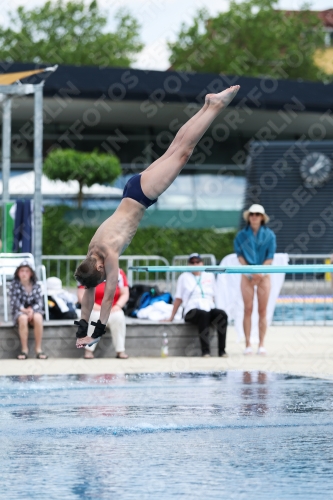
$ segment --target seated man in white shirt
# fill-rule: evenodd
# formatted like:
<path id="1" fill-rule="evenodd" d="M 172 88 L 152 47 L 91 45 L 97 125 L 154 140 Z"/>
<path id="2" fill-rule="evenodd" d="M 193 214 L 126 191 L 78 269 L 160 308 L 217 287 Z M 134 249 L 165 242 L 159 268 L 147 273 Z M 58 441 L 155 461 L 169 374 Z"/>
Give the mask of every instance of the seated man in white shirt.
<path id="1" fill-rule="evenodd" d="M 214 300 L 215 294 L 215 276 L 213 273 L 201 272 L 185 272 L 180 275 L 177 282 L 177 287 L 173 309 L 171 316 L 168 320 L 172 322 L 180 305 L 183 304 L 184 316 L 185 322 L 197 325 L 202 351 L 202 356 L 206 357 L 210 356 L 209 328 L 211 324 L 216 327 L 218 335 L 218 352 L 220 357 L 228 357 L 225 349 L 226 343 L 227 315 L 223 310 L 215 308 Z M 201 256 L 197 253 L 192 253 L 187 260 L 190 265 L 204 265 Z"/>

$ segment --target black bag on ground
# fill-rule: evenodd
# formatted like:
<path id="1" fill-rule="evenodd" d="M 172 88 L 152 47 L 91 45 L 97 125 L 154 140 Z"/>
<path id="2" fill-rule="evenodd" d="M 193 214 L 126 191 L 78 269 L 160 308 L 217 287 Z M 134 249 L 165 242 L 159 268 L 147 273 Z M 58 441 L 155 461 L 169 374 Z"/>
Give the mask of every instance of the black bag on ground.
<path id="1" fill-rule="evenodd" d="M 52 320 L 75 319 L 79 318 L 78 317 L 75 308 L 74 304 L 70 302 L 66 302 L 66 304 L 69 310 L 63 313 L 57 304 L 53 299 L 52 296 L 48 296 L 49 317 L 51 321 Z"/>
<path id="2" fill-rule="evenodd" d="M 132 313 L 138 309 L 142 295 L 148 291 L 151 295 L 155 295 L 157 296 L 161 294 L 160 290 L 157 286 L 153 286 L 137 284 L 130 288 L 130 294 L 129 299 L 127 303 L 124 308 L 124 311 L 127 316 L 132 316 Z"/>

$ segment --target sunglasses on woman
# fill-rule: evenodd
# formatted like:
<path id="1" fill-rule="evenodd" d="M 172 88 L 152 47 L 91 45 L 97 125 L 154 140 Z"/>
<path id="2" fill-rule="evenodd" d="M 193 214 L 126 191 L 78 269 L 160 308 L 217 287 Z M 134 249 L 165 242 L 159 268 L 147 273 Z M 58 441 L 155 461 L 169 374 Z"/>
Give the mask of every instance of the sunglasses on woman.
<path id="1" fill-rule="evenodd" d="M 190 259 L 189 264 L 199 264 L 202 262 L 199 260 L 191 260 Z"/>
<path id="2" fill-rule="evenodd" d="M 258 217 L 264 214 L 258 213 L 251 213 L 248 215 L 253 216 L 258 216 Z"/>

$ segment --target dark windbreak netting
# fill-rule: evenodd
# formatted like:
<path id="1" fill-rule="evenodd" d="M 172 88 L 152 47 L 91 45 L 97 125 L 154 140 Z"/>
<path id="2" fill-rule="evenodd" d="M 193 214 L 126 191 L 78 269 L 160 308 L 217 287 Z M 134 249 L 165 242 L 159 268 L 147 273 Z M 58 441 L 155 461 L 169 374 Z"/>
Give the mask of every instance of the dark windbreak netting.
<path id="1" fill-rule="evenodd" d="M 285 252 L 291 254 L 327 254 L 333 251 L 333 141 L 311 141 L 299 139 L 297 142 L 289 141 L 253 142 L 249 151 L 245 205 L 246 209 L 254 203 L 262 204 L 270 218 L 269 226 L 275 232 L 277 239 L 277 252 Z"/>

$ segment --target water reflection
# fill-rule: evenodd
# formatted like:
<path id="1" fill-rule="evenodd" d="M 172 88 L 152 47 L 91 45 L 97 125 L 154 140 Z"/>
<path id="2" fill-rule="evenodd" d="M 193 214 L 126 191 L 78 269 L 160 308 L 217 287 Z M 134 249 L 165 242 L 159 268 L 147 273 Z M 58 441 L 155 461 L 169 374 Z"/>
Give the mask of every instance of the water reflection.
<path id="1" fill-rule="evenodd" d="M 241 408 L 241 415 L 255 415 L 264 416 L 268 410 L 268 406 L 267 401 L 268 393 L 267 374 L 264 372 L 253 372 L 247 371 L 242 373 L 243 385 L 241 389 L 241 396 L 244 402 Z"/>

